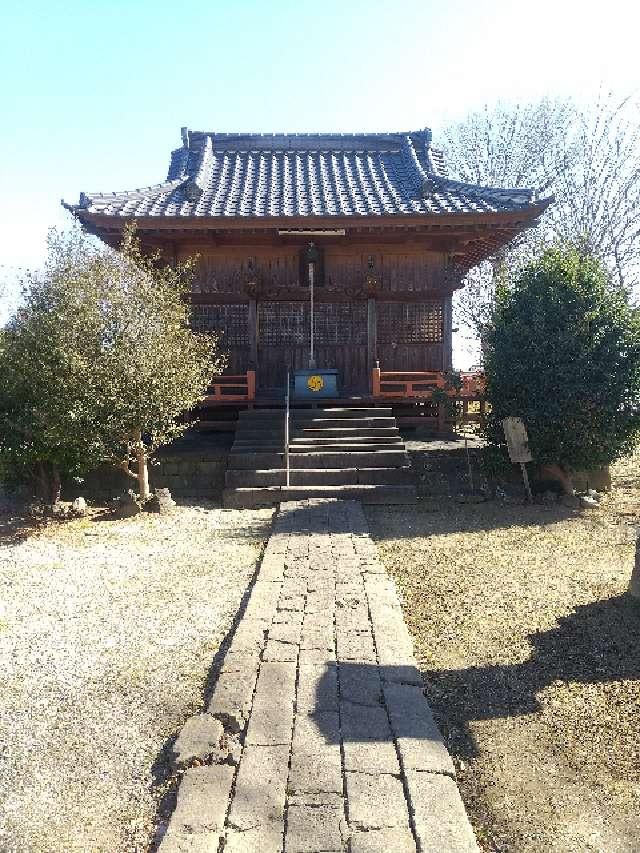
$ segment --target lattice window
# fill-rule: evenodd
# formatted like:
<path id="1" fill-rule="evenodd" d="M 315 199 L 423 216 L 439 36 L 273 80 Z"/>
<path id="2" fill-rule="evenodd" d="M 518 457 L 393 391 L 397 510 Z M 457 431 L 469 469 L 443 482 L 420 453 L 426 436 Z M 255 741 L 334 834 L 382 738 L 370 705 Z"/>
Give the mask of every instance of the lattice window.
<path id="1" fill-rule="evenodd" d="M 259 338 L 262 345 L 308 345 L 310 335 L 310 305 L 305 302 L 262 302 L 259 311 Z M 361 303 L 315 303 L 315 342 L 320 345 L 329 344 L 367 344 L 366 306 Z"/>
<path id="2" fill-rule="evenodd" d="M 345 303 L 320 303 L 316 306 L 315 323 L 315 341 L 320 344 L 367 344 L 367 317 L 366 306 L 362 303 L 349 304 Z"/>
<path id="3" fill-rule="evenodd" d="M 289 302 L 261 302 L 259 306 L 259 340 L 262 345 L 302 344 L 307 343 L 309 336 L 309 328 L 307 307 L 305 303 Z"/>
<path id="4" fill-rule="evenodd" d="M 222 305 L 193 305 L 191 326 L 195 331 L 214 332 L 221 335 L 222 342 L 228 345 L 249 345 L 248 324 L 248 304 L 224 304 Z"/>
<path id="5" fill-rule="evenodd" d="M 400 344 L 413 343 L 442 343 L 444 336 L 444 312 L 442 303 L 399 303 L 377 302 L 377 342 L 383 344 L 396 343 Z"/>

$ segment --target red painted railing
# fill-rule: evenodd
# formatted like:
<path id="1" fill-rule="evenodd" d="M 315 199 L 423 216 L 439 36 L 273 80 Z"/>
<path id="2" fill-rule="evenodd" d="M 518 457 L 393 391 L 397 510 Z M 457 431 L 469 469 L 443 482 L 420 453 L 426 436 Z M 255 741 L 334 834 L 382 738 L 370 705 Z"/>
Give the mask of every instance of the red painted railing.
<path id="1" fill-rule="evenodd" d="M 221 401 L 236 402 L 252 401 L 255 399 L 256 381 L 255 370 L 249 370 L 244 374 L 230 375 L 228 374 L 214 377 L 209 387 L 209 391 L 204 400 L 204 404 Z"/>
<path id="2" fill-rule="evenodd" d="M 484 395 L 484 377 L 482 373 L 460 373 L 462 384 L 460 389 L 449 388 L 445 373 L 438 371 L 383 371 L 375 367 L 372 372 L 372 392 L 374 397 L 393 398 L 415 398 L 430 399 L 436 389 L 444 390 L 448 397 L 478 399 Z"/>

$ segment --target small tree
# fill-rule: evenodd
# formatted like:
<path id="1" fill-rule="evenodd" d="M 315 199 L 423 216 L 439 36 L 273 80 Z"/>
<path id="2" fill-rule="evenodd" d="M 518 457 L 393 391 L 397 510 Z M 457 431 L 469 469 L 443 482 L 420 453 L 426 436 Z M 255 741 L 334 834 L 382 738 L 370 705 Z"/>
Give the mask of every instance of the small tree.
<path id="1" fill-rule="evenodd" d="M 194 333 L 188 326 L 190 310 L 184 299 L 194 271 L 191 261 L 176 267 L 162 266 L 158 257 L 145 257 L 131 228 L 125 232 L 120 253 L 95 245 L 83 232 L 62 233 L 54 231 L 50 234 L 48 259 L 43 274 L 29 276 L 24 286 L 24 305 L 1 335 L 0 351 L 0 452 L 15 470 L 35 474 L 45 486 L 52 503 L 59 497 L 60 474 L 81 474 L 102 461 L 115 463 L 137 481 L 141 499 L 149 497 L 148 458 L 158 447 L 174 439 L 188 427 L 175 419 L 200 401 L 213 374 L 223 368 L 212 336 Z"/>
<path id="2" fill-rule="evenodd" d="M 488 438 L 494 447 L 505 449 L 501 420 L 509 415 L 522 417 L 527 427 L 534 459 L 539 463 L 559 465 L 564 472 L 606 465 L 632 448 L 640 427 L 640 311 L 630 305 L 627 292 L 611 282 L 602 262 L 571 247 L 547 249 L 538 260 L 531 262 L 509 287 L 499 288 L 493 318 L 486 335 L 485 370 L 491 413 L 487 426 Z"/>

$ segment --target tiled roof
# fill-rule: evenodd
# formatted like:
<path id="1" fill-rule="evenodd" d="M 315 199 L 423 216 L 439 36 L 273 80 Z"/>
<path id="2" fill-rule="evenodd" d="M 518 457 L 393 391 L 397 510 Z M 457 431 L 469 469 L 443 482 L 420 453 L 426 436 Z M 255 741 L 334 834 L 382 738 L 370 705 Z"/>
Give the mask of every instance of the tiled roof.
<path id="1" fill-rule="evenodd" d="M 359 216 L 501 212 L 527 208 L 536 202 L 532 189 L 495 189 L 457 182 L 447 178 L 442 152 L 432 148 L 430 130 L 407 133 L 373 134 L 226 134 L 183 131 L 183 147 L 173 150 L 166 182 L 128 192 L 102 193 L 83 193 L 73 210 L 118 217 L 256 217 Z"/>

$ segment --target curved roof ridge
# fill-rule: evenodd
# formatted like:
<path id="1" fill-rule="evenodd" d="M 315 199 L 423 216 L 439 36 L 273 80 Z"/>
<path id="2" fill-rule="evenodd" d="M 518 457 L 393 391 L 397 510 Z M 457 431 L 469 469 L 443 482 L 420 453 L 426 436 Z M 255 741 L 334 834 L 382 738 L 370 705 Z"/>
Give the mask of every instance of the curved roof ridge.
<path id="1" fill-rule="evenodd" d="M 535 191 L 525 188 L 493 188 L 448 179 L 442 152 L 431 147 L 431 132 L 428 128 L 407 133 L 261 134 L 220 134 L 182 130 L 183 146 L 172 151 L 167 181 L 128 191 L 81 193 L 79 204 L 68 208 L 113 217 L 259 218 L 263 217 L 372 216 L 507 213 L 530 208 L 537 203 Z M 295 159 L 296 168 L 291 172 L 291 158 Z"/>

